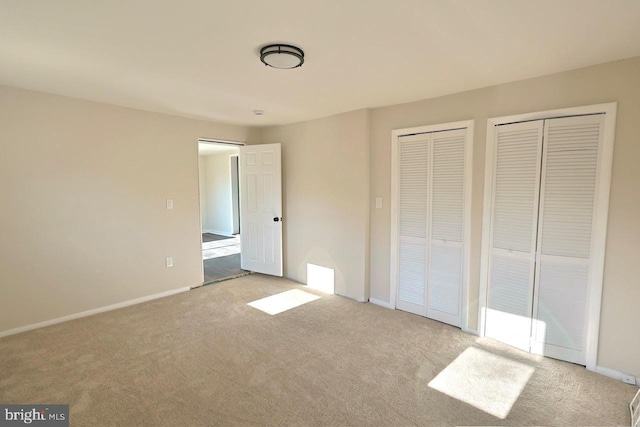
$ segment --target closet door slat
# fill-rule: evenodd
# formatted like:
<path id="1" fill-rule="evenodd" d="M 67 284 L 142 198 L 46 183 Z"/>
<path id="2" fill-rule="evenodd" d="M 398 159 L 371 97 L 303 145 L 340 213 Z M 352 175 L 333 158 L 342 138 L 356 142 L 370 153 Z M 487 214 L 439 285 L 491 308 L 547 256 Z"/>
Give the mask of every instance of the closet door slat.
<path id="1" fill-rule="evenodd" d="M 428 279 L 427 317 L 457 326 L 461 326 L 460 306 L 463 275 L 463 254 L 465 195 L 464 177 L 465 171 L 465 150 L 467 129 L 432 133 L 432 170 L 429 260 Z"/>
<path id="2" fill-rule="evenodd" d="M 426 316 L 426 290 L 427 230 L 429 187 L 429 172 L 428 174 L 430 136 L 426 134 L 419 136 L 399 137 L 399 235 L 397 307 L 402 310 Z"/>
<path id="3" fill-rule="evenodd" d="M 485 318 L 485 334 L 488 336 L 524 350 L 529 351 L 533 297 L 536 240 L 543 127 L 543 121 L 535 121 L 497 126 L 495 134 L 496 142 L 495 173 L 493 183 L 491 238 L 487 298 L 487 310 Z"/>

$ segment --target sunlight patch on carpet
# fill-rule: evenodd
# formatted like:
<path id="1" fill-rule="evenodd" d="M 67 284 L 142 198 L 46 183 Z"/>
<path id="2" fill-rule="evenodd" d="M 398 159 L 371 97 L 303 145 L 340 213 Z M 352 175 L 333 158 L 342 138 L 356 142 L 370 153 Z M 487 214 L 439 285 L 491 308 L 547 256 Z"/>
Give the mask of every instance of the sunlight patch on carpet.
<path id="1" fill-rule="evenodd" d="M 473 347 L 469 347 L 431 381 L 428 386 L 458 400 L 464 402 L 501 419 L 506 418 L 515 402 L 533 374 L 534 368 L 528 365 Z"/>
<path id="2" fill-rule="evenodd" d="M 296 289 L 292 289 L 278 294 L 267 297 L 246 304 L 271 315 L 275 315 L 302 305 L 319 299 L 320 297 L 316 295 Z"/>

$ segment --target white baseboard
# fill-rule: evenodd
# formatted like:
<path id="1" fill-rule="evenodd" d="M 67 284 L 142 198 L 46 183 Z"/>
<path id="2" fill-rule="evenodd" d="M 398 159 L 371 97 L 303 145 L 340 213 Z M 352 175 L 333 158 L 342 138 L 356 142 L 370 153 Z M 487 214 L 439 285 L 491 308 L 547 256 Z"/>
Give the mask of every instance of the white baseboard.
<path id="1" fill-rule="evenodd" d="M 598 366 L 596 366 L 595 372 L 619 381 L 622 381 L 623 375 L 623 373 L 609 368 Z"/>
<path id="2" fill-rule="evenodd" d="M 390 303 L 373 298 L 369 298 L 369 302 L 376 305 L 386 308 L 390 309 L 394 309 L 394 307 L 392 307 Z"/>
<path id="3" fill-rule="evenodd" d="M 394 307 L 392 307 L 390 303 L 373 298 L 369 298 L 369 302 L 376 305 L 386 308 L 390 309 L 394 309 Z M 477 330 L 468 328 L 467 327 L 463 327 L 460 329 L 464 332 L 474 335 L 478 336 L 478 334 Z"/>
<path id="4" fill-rule="evenodd" d="M 233 237 L 236 236 L 232 233 L 228 231 L 223 231 L 211 229 L 204 229 L 203 228 L 202 233 L 208 233 L 220 235 L 228 237 Z"/>
<path id="5" fill-rule="evenodd" d="M 156 294 L 146 296 L 94 309 L 89 310 L 58 318 L 49 320 L 4 331 L 0 331 L 0 338 L 56 324 L 113 310 L 165 297 L 191 290 L 190 287 L 184 287 L 182 288 L 176 289 Z"/>
<path id="6" fill-rule="evenodd" d="M 612 369 L 599 366 L 596 366 L 595 372 L 617 380 L 622 381 L 622 373 Z"/>

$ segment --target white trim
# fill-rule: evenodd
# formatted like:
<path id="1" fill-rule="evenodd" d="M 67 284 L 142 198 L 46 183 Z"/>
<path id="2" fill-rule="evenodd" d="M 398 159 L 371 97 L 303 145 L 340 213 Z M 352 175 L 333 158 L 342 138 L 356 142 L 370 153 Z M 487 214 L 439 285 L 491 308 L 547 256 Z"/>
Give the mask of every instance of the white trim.
<path id="1" fill-rule="evenodd" d="M 394 309 L 394 308 L 391 304 L 384 301 L 379 300 L 374 298 L 369 298 L 369 303 L 380 306 L 386 308 L 390 309 Z"/>
<path id="2" fill-rule="evenodd" d="M 618 371 L 609 368 L 598 366 L 596 366 L 595 371 L 597 373 L 608 377 L 619 381 L 622 381 L 622 373 Z"/>
<path id="3" fill-rule="evenodd" d="M 461 328 L 465 330 L 468 326 L 467 311 L 468 313 L 471 247 L 470 243 L 471 235 L 471 214 L 472 192 L 474 121 L 474 120 L 460 121 L 408 128 L 393 130 L 391 142 L 391 229 L 390 289 L 389 308 L 396 309 L 396 301 L 398 266 L 398 252 L 399 248 L 398 235 L 398 213 L 399 199 L 398 195 L 399 175 L 399 152 L 398 140 L 399 136 L 461 129 L 466 129 L 464 172 L 464 183 L 465 187 L 464 202 L 465 206 L 463 246 L 464 246 L 463 279 L 461 294 Z"/>
<path id="4" fill-rule="evenodd" d="M 603 110 L 605 114 L 603 143 L 600 155 L 598 172 L 599 178 L 597 182 L 595 215 L 593 231 L 592 254 L 592 266 L 589 285 L 588 306 L 588 330 L 586 338 L 586 365 L 588 370 L 595 370 L 597 366 L 597 361 L 601 304 L 604 275 L 604 268 L 608 219 L 613 158 L 613 148 L 614 144 L 617 110 L 617 102 L 603 105 Z"/>
<path id="5" fill-rule="evenodd" d="M 198 142 L 201 143 L 221 144 L 234 145 L 239 146 L 237 147 L 245 146 L 246 142 L 237 141 L 229 140 L 218 139 L 202 138 L 198 138 Z"/>
<path id="6" fill-rule="evenodd" d="M 406 135 L 444 131 L 454 130 L 458 129 L 469 128 L 469 126 L 473 126 L 473 120 L 464 120 L 455 122 L 443 123 L 409 128 L 397 129 L 392 131 L 392 138 L 397 140 L 398 137 Z"/>
<path id="7" fill-rule="evenodd" d="M 471 329 L 466 327 L 462 327 L 464 328 L 461 328 L 463 332 L 473 335 L 477 336 L 478 335 L 478 331 L 475 329 Z"/>
<path id="8" fill-rule="evenodd" d="M 600 177 L 598 183 L 596 203 L 593 250 L 592 255 L 592 271 L 590 275 L 588 306 L 588 332 L 586 338 L 586 369 L 593 371 L 597 370 L 597 354 L 604 267 L 605 251 L 611 177 L 617 106 L 616 102 L 608 103 L 537 112 L 490 118 L 487 121 L 483 218 L 480 288 L 479 294 L 478 321 L 480 336 L 484 336 L 487 293 L 489 248 L 491 227 L 493 184 L 495 145 L 495 126 L 509 123 L 602 113 L 605 113 L 604 135 L 599 168 Z"/>
<path id="9" fill-rule="evenodd" d="M 228 237 L 233 237 L 236 236 L 232 233 L 228 231 L 223 231 L 211 229 L 204 229 L 203 228 L 202 233 L 208 233 L 220 235 Z"/>
<path id="10" fill-rule="evenodd" d="M 468 327 L 469 289 L 469 285 L 471 274 L 471 232 L 472 210 L 473 161 L 474 120 L 469 120 L 467 123 L 467 133 L 465 145 L 464 174 L 464 184 L 465 188 L 464 201 L 464 231 L 463 242 L 464 246 L 463 261 L 463 276 L 461 310 L 461 327 L 463 331 L 470 331 Z M 473 335 L 478 335 L 476 331 Z"/>
<path id="11" fill-rule="evenodd" d="M 597 373 L 608 377 L 619 381 L 623 381 L 623 375 L 627 375 L 623 373 L 616 370 L 596 365 L 594 371 Z M 640 384 L 636 384 L 639 385 L 640 387 Z"/>
<path id="12" fill-rule="evenodd" d="M 198 196 L 198 223 L 200 232 L 198 236 L 198 244 L 199 250 L 198 252 L 201 260 L 200 283 L 205 283 L 204 265 L 202 253 L 202 234 L 203 230 L 202 213 L 202 208 L 201 203 L 202 199 L 202 195 L 200 192 L 200 180 L 201 168 L 199 150 L 199 145 L 196 145 L 196 164 L 198 172 L 197 188 Z M 199 144 L 199 140 L 198 142 L 195 144 Z"/>
<path id="13" fill-rule="evenodd" d="M 230 181 L 231 211 L 231 223 L 232 235 L 239 234 L 240 230 L 240 204 L 239 177 L 240 173 L 239 169 L 240 165 L 239 153 L 229 155 L 229 169 Z M 234 180 L 235 182 L 235 195 L 234 192 Z M 235 174 L 233 173 L 235 168 Z"/>
<path id="14" fill-rule="evenodd" d="M 604 113 L 608 114 L 612 112 L 614 113 L 617 108 L 617 102 L 609 102 L 611 103 L 606 103 L 573 107 L 561 109 L 549 110 L 505 116 L 495 117 L 488 119 L 488 126 L 491 122 L 492 126 L 503 124 L 547 119 L 574 116 Z"/>
<path id="15" fill-rule="evenodd" d="M 390 287 L 389 306 L 392 310 L 396 308 L 396 300 L 399 264 L 399 228 L 398 224 L 399 218 L 398 212 L 399 200 L 399 145 L 398 141 L 399 135 L 399 131 L 392 131 L 391 151 L 391 203 L 390 212 L 391 216 L 390 239 Z"/>
<path id="16" fill-rule="evenodd" d="M 97 314 L 122 308 L 169 296 L 188 291 L 192 288 L 189 287 L 184 287 L 176 289 L 146 296 L 114 304 L 93 309 L 58 318 L 16 328 L 0 332 L 0 337 L 3 337 L 45 327 L 72 320 Z"/>
<path id="17" fill-rule="evenodd" d="M 485 176 L 483 189 L 484 193 L 483 208 L 483 215 L 480 276 L 478 307 L 478 321 L 477 321 L 479 336 L 484 338 L 485 334 L 486 305 L 487 297 L 488 278 L 490 251 L 490 234 L 492 219 L 492 204 L 494 191 L 493 184 L 493 176 L 495 168 L 495 132 L 494 125 L 489 119 L 487 123 L 487 131 L 485 147 Z"/>

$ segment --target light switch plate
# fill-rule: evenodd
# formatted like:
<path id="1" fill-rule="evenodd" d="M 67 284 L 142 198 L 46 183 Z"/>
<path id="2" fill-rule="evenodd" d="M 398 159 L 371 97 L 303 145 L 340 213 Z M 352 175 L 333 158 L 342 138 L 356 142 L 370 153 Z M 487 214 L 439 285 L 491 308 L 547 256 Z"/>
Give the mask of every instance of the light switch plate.
<path id="1" fill-rule="evenodd" d="M 167 199 L 166 202 L 166 208 L 169 209 L 173 209 L 174 206 L 173 199 Z"/>
<path id="2" fill-rule="evenodd" d="M 171 257 L 167 257 L 166 260 L 166 267 L 168 268 L 173 267 L 173 258 Z"/>
<path id="3" fill-rule="evenodd" d="M 376 200 L 376 207 L 377 209 L 381 209 L 383 205 L 383 201 L 382 197 L 377 197 Z"/>

